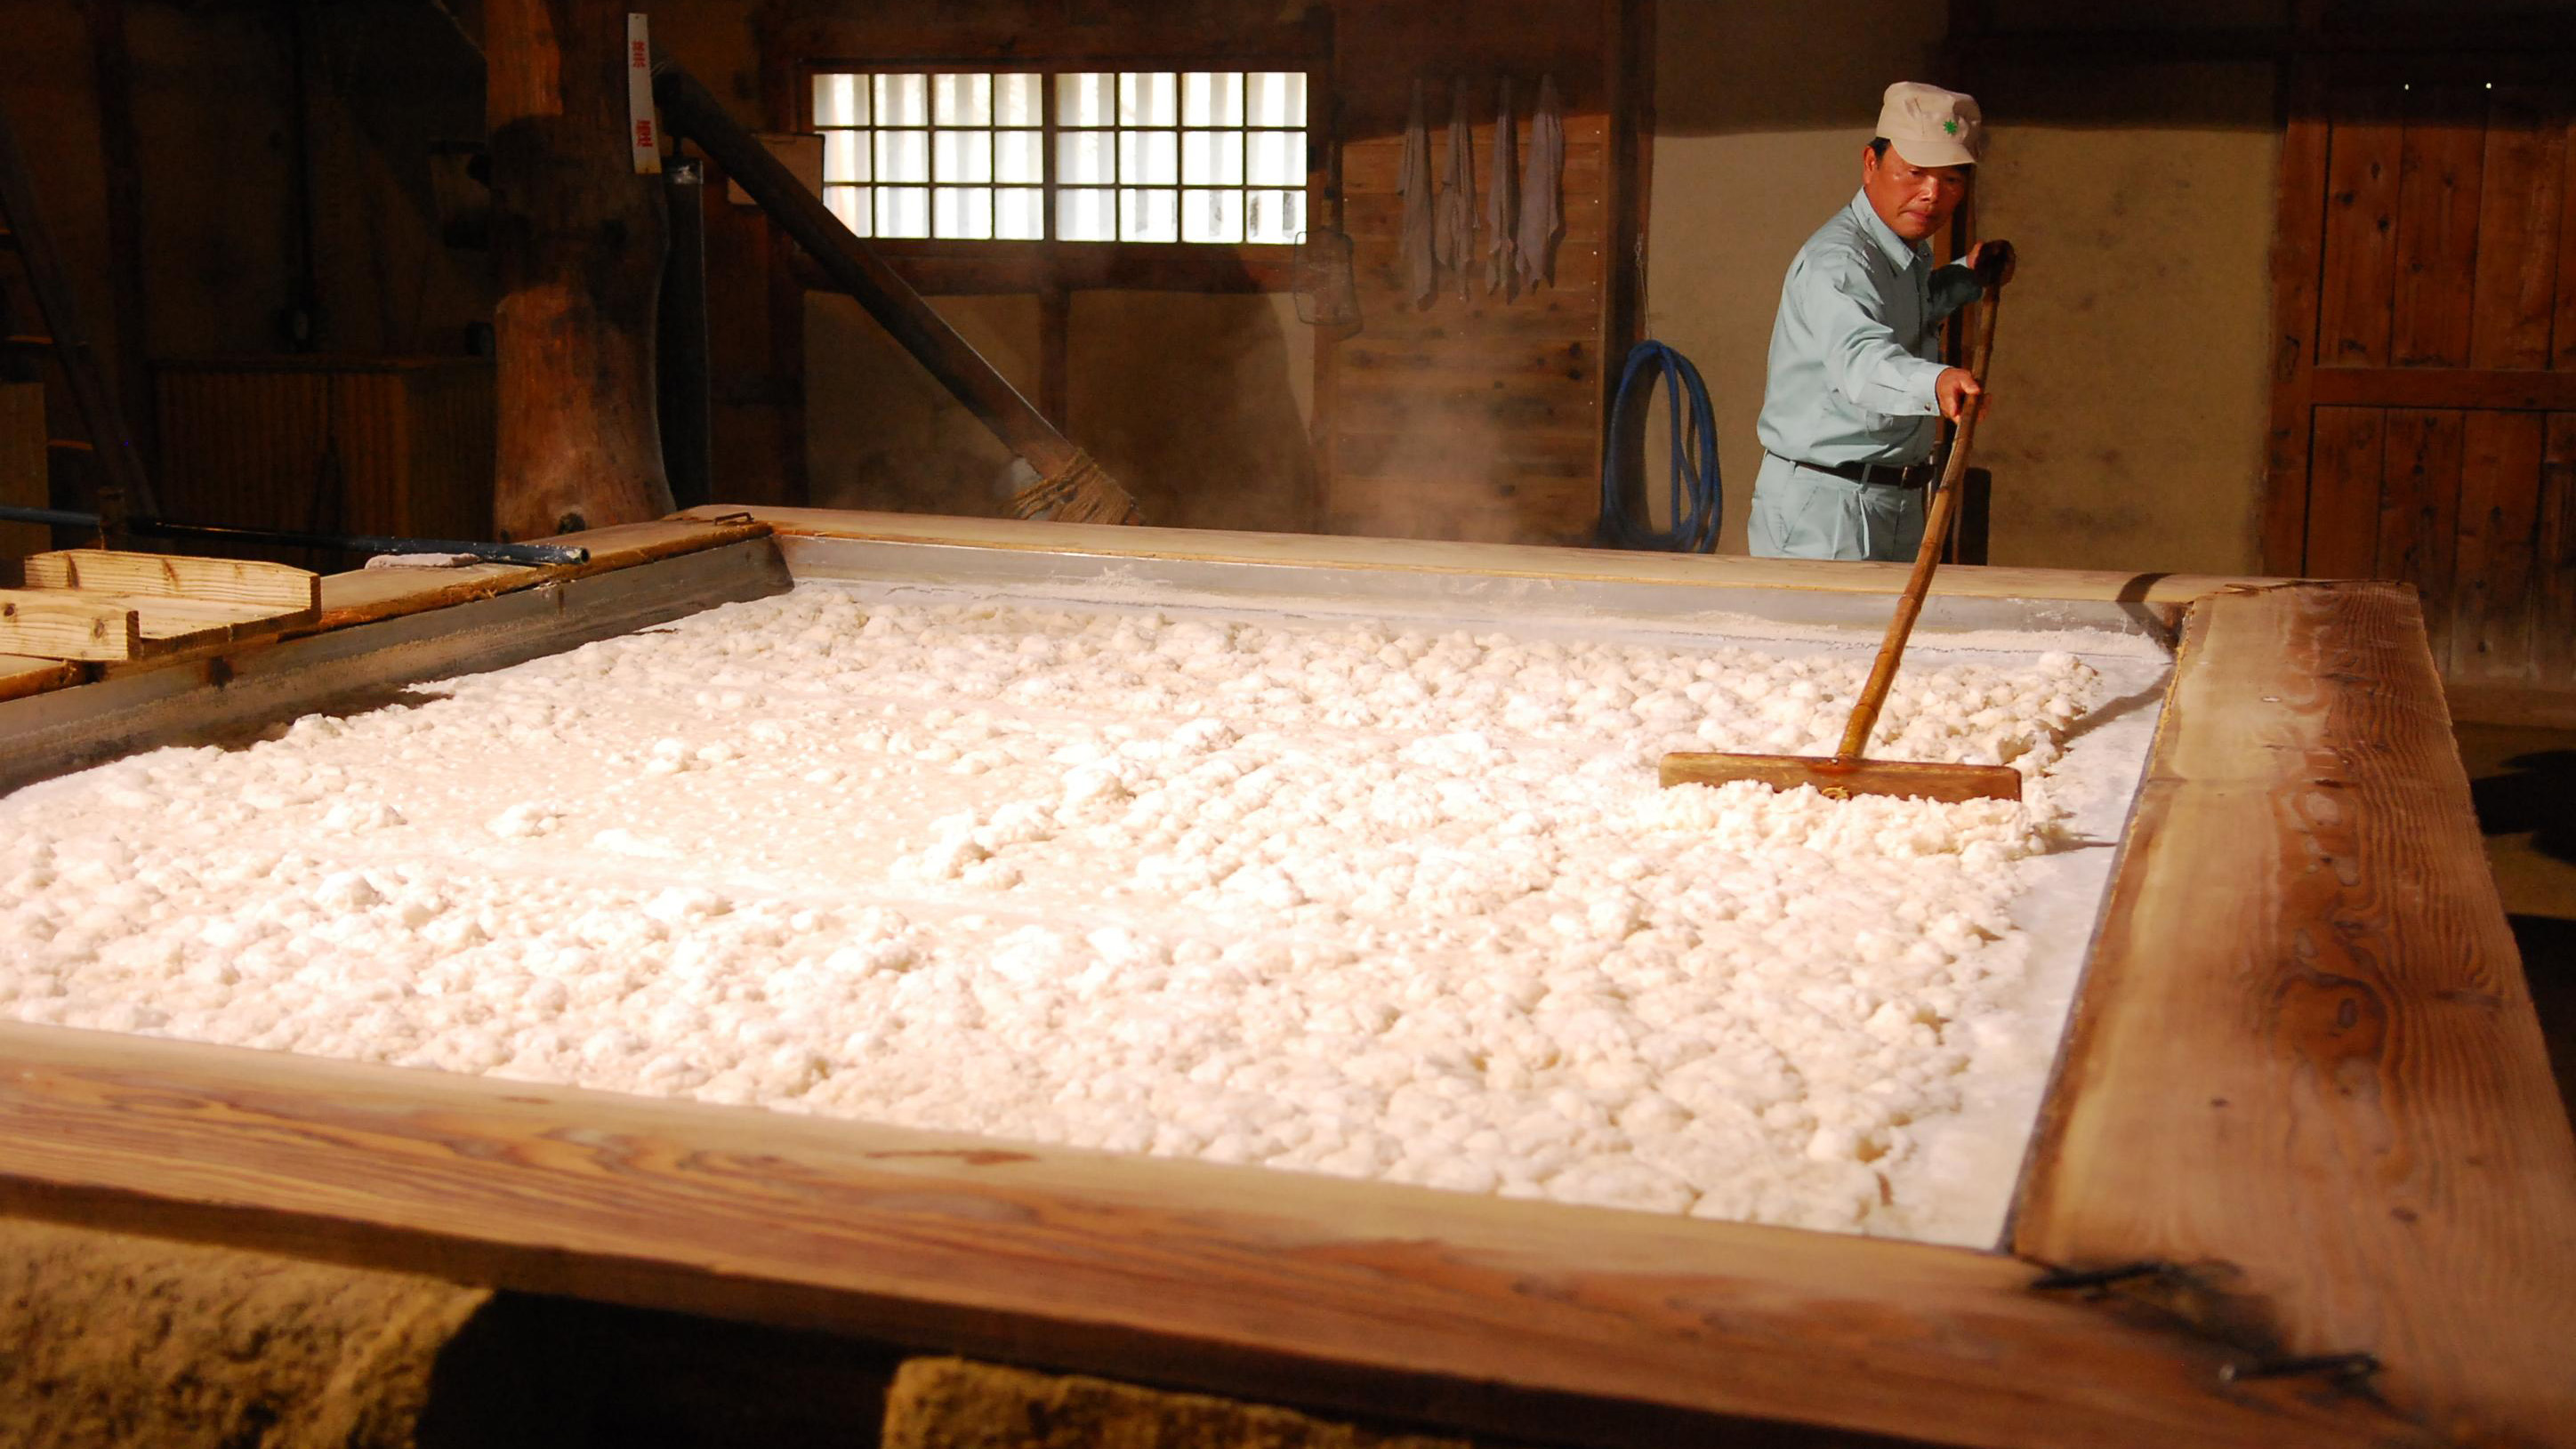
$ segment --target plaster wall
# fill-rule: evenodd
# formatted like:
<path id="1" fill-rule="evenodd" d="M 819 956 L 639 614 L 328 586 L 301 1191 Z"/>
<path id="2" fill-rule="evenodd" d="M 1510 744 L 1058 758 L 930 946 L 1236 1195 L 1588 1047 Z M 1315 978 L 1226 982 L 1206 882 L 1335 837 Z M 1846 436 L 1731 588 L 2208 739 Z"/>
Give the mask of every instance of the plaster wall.
<path id="1" fill-rule="evenodd" d="M 804 297 L 806 468 L 814 506 L 996 516 L 1013 490 L 1009 478 L 1014 456 L 849 297 L 817 292 Z M 1035 398 L 1038 389 L 1039 305 L 1034 295 L 938 297 L 933 307 L 1024 396 Z"/>

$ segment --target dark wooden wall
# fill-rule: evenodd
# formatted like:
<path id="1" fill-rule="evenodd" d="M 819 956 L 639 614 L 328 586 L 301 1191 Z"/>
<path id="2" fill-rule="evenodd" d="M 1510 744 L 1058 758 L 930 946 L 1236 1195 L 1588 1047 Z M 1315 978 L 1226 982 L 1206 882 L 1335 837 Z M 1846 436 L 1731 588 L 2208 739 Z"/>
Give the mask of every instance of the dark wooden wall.
<path id="1" fill-rule="evenodd" d="M 1598 511 L 1604 352 L 1625 349 L 1610 320 L 1615 195 L 1611 119 L 1618 9 L 1592 0 L 1513 0 L 1509 3 L 1344 5 L 1339 13 L 1336 88 L 1344 105 L 1346 225 L 1354 246 L 1362 326 L 1320 355 L 1319 418 L 1326 530 L 1371 535 L 1529 542 L 1587 542 Z M 1552 75 L 1565 114 L 1564 223 L 1552 283 L 1518 295 L 1488 294 L 1480 265 L 1472 268 L 1466 297 L 1448 275 L 1429 303 L 1409 296 L 1400 247 L 1404 202 L 1397 185 L 1412 83 L 1422 80 L 1435 176 L 1442 169 L 1454 78 L 1469 81 L 1481 255 L 1484 199 L 1492 193 L 1498 81 L 1513 79 L 1519 154 L 1526 161 L 1539 81 Z"/>
<path id="2" fill-rule="evenodd" d="M 2285 573 L 2404 580 L 2422 590 L 2437 658 L 2458 707 L 2479 715 L 2576 709 L 2576 143 L 2576 74 L 2568 54 L 2434 53 L 2321 57 L 2299 62 L 2285 154 L 2276 299 L 2282 330 L 2266 564 Z"/>

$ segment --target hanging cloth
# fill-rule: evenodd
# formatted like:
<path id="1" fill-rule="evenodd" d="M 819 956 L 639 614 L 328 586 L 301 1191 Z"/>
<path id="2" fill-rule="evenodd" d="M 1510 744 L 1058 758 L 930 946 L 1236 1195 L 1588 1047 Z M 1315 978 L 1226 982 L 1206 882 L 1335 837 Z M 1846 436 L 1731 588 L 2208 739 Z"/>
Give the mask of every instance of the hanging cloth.
<path id="1" fill-rule="evenodd" d="M 1434 193 L 1422 82 L 1417 78 L 1412 87 L 1410 107 L 1403 137 L 1398 185 L 1403 201 L 1400 241 L 1400 267 L 1407 299 L 1418 304 L 1430 301 L 1436 289 L 1433 225 Z"/>
<path id="2" fill-rule="evenodd" d="M 1471 127 L 1468 118 L 1469 95 L 1466 81 L 1462 77 L 1454 83 L 1446 153 L 1441 180 L 1441 189 L 1435 211 L 1433 238 L 1436 264 L 1445 271 L 1454 272 L 1462 301 L 1468 296 L 1468 278 L 1473 264 L 1476 217 Z"/>
<path id="3" fill-rule="evenodd" d="M 1565 149 L 1562 108 L 1551 75 L 1543 77 L 1536 102 L 1529 150 L 1523 169 L 1517 236 L 1517 270 L 1524 284 L 1533 288 L 1541 282 L 1552 284 L 1555 249 L 1563 230 L 1561 191 Z"/>
<path id="4" fill-rule="evenodd" d="M 1488 195 L 1485 220 L 1487 236 L 1486 293 L 1517 293 L 1515 230 L 1518 224 L 1518 194 L 1517 125 L 1513 103 L 1513 82 L 1506 76 L 1500 82 L 1492 164 L 1493 188 Z"/>

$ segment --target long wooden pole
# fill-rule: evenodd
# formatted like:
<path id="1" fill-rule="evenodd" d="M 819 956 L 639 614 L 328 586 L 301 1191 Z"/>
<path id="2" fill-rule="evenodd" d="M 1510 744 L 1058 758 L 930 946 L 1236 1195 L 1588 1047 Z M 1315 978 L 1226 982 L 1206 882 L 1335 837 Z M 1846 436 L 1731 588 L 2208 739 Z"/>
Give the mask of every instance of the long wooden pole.
<path id="1" fill-rule="evenodd" d="M 1863 754 L 1926 596 L 1964 488 L 1966 465 L 1980 407 L 1965 406 L 1957 423 L 1915 561 L 1869 677 L 1853 709 L 1835 759 L 1841 762 L 1857 761 Z M 1969 369 L 1982 394 L 2000 301 L 2002 269 L 2010 265 L 2011 250 L 2008 242 L 1988 241 L 1979 271 L 1987 289 L 1976 321 Z"/>
<path id="2" fill-rule="evenodd" d="M 619 0 L 488 0 L 484 13 L 489 72 L 487 107 L 494 187 L 494 243 L 503 291 L 495 319 L 499 396 L 495 522 L 503 539 L 522 539 L 659 517 L 673 510 L 659 437 L 653 347 L 668 220 L 656 183 L 633 172 L 623 45 L 627 6 Z"/>
<path id="3" fill-rule="evenodd" d="M 819 198 L 761 146 L 686 69 L 665 58 L 655 65 L 655 94 L 671 130 L 703 148 L 815 262 L 836 287 L 848 293 L 946 389 L 1043 478 L 1054 478 L 1073 466 L 1077 448 L 969 344 L 890 267 L 850 234 Z"/>

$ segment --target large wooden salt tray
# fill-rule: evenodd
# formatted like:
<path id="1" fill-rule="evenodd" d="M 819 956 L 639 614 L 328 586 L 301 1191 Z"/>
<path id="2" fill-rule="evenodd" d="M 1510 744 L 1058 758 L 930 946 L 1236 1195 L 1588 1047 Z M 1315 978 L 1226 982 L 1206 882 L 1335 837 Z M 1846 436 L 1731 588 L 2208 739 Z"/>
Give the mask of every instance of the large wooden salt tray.
<path id="1" fill-rule="evenodd" d="M 2049 1099 L 2002 1239 L 1982 1251 L 1654 1216 L 1005 1142 L 59 1028 L 0 1025 L 0 1211 L 529 1290 L 789 1326 L 1384 1417 L 1518 1441 L 1651 1446 L 1809 1431 L 1980 1446 L 2576 1445 L 2576 1153 L 2480 842 L 2414 597 L 2401 586 L 1961 568 L 1941 575 L 1925 630 L 2067 626 L 2164 634 L 2178 656 Z M 1376 540 L 1197 533 L 806 511 L 718 510 L 588 535 L 589 566 L 344 574 L 324 581 L 321 617 L 275 638 L 161 667 L 0 660 L 0 789 L 166 741 L 440 673 L 496 667 L 814 577 L 1083 578 L 1130 569 L 1176 586 L 1401 598 L 1438 590 L 1541 607 L 1713 610 L 1845 626 L 1881 617 L 1903 569 Z"/>

